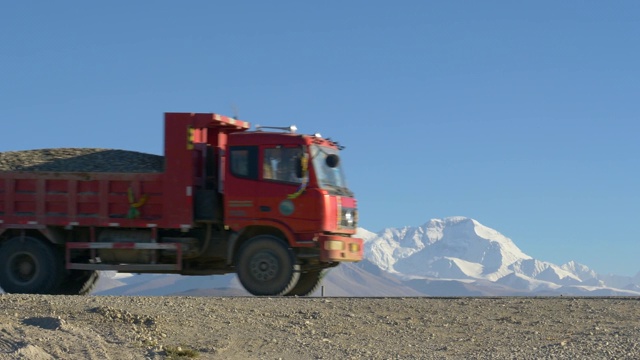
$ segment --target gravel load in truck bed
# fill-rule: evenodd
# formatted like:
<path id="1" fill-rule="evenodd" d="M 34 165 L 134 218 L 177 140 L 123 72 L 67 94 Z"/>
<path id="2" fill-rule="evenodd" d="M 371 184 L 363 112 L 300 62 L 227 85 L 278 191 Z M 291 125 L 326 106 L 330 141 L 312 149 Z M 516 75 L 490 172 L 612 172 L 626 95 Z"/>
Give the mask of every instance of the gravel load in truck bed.
<path id="1" fill-rule="evenodd" d="M 19 151 L 0 152 L 0 171 L 36 171 L 59 172 L 98 172 L 131 173 L 162 172 L 164 168 L 164 157 L 156 155 L 132 151 L 92 148 L 53 148 L 51 149 L 43 149 Z"/>

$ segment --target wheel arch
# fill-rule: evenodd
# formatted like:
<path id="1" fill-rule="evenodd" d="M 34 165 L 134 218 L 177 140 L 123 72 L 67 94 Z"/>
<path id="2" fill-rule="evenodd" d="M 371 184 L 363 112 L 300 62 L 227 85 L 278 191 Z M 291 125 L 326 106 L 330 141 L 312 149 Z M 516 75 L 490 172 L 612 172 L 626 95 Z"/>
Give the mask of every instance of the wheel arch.
<path id="1" fill-rule="evenodd" d="M 3 229 L 3 231 L 0 231 L 0 244 L 17 237 L 29 237 L 37 239 L 41 241 L 50 243 L 56 245 L 62 245 L 65 243 L 63 235 L 56 229 L 48 227 L 43 228 L 13 228 Z"/>
<path id="2" fill-rule="evenodd" d="M 248 226 L 243 228 L 231 237 L 227 256 L 227 264 L 229 265 L 233 264 L 235 257 L 239 250 L 245 242 L 257 236 L 264 235 L 275 237 L 283 241 L 289 248 L 294 241 L 293 233 L 289 229 L 282 225 L 274 222 L 266 222 L 260 224 Z"/>

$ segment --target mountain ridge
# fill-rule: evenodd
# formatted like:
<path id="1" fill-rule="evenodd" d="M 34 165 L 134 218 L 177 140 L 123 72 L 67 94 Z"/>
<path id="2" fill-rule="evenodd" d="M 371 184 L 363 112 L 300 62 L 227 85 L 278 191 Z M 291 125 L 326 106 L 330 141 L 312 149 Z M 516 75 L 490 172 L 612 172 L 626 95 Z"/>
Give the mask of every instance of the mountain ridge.
<path id="1" fill-rule="evenodd" d="M 387 228 L 374 235 L 363 229 L 365 242 L 365 256 L 380 268 L 402 279 L 414 281 L 420 279 L 429 281 L 440 280 L 473 282 L 486 288 L 488 284 L 508 286 L 513 294 L 530 293 L 560 294 L 567 292 L 574 294 L 604 293 L 622 295 L 640 295 L 640 275 L 633 278 L 612 275 L 601 276 L 587 266 L 573 261 L 560 265 L 536 259 L 523 252 L 511 239 L 471 218 L 457 216 L 441 219 L 432 219 L 419 227 Z M 504 288 L 496 289 L 496 292 L 503 293 Z"/>

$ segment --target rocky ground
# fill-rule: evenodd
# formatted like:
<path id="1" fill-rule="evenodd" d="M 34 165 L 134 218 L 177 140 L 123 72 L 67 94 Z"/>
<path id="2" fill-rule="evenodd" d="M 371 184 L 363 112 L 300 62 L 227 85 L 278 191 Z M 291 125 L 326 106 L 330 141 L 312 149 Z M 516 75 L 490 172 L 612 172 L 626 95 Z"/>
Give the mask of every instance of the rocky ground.
<path id="1" fill-rule="evenodd" d="M 564 359 L 587 358 L 607 359 L 640 358 L 640 298 L 364 298 L 144 297 L 6 295 L 0 296 L 0 359 L 358 359 L 527 359 L 550 358 Z"/>

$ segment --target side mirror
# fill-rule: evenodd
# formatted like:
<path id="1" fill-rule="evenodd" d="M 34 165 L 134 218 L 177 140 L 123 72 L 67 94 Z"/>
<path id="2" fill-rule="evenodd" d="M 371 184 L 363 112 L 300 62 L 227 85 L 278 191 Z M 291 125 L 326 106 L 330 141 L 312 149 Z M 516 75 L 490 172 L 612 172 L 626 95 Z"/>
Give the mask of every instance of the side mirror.
<path id="1" fill-rule="evenodd" d="M 329 154 L 331 155 L 328 155 L 325 161 L 327 166 L 331 168 L 334 168 L 338 166 L 339 162 L 340 159 L 338 155 L 334 154 Z"/>

